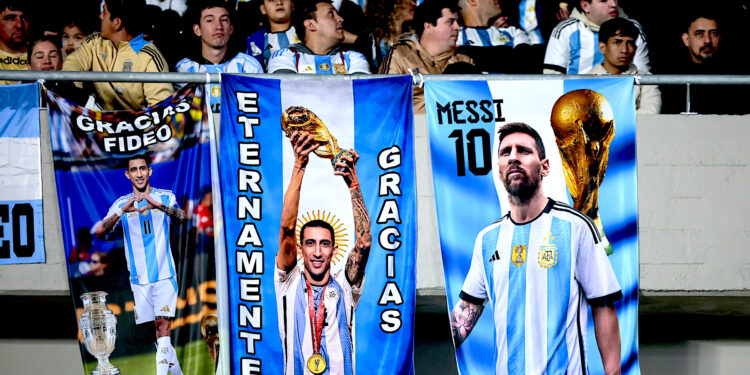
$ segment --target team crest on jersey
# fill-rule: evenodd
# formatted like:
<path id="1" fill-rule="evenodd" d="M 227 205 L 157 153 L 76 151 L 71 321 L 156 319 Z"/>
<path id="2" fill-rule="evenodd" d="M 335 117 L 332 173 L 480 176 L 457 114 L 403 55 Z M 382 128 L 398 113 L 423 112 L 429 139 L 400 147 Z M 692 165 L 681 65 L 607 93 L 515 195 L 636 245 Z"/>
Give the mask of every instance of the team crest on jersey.
<path id="1" fill-rule="evenodd" d="M 211 95 L 214 97 L 220 97 L 221 95 L 221 86 L 217 85 L 215 85 L 211 87 Z"/>
<path id="2" fill-rule="evenodd" d="M 344 64 L 334 64 L 334 72 L 337 74 L 346 74 L 346 68 Z"/>
<path id="3" fill-rule="evenodd" d="M 331 69 L 330 64 L 326 63 L 323 63 L 319 64 L 318 68 L 323 71 L 329 71 Z"/>
<path id="4" fill-rule="evenodd" d="M 132 72 L 133 63 L 132 60 L 126 60 L 123 64 L 123 72 Z"/>
<path id="5" fill-rule="evenodd" d="M 503 44 L 509 44 L 511 41 L 509 34 L 501 31 L 497 34 L 496 39 L 497 42 Z"/>
<path id="6" fill-rule="evenodd" d="M 527 245 L 517 245 L 512 248 L 511 261 L 515 266 L 519 267 L 526 261 L 527 253 Z"/>
<path id="7" fill-rule="evenodd" d="M 557 249 L 556 245 L 549 243 L 555 238 L 549 233 L 545 240 L 546 244 L 543 244 L 540 248 L 538 254 L 538 264 L 542 267 L 548 269 L 554 267 L 557 263 Z"/>

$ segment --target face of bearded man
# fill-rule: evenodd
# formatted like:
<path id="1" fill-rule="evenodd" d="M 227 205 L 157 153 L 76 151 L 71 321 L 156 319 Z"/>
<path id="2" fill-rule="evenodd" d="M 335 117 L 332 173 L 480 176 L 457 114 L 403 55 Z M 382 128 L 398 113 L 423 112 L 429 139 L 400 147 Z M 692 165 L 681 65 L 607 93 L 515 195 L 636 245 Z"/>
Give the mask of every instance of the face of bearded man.
<path id="1" fill-rule="evenodd" d="M 542 178 L 544 174 L 544 165 L 546 159 L 542 160 L 536 148 L 534 138 L 524 133 L 512 133 L 505 137 L 500 145 L 498 163 L 500 177 L 510 198 L 518 203 L 524 203 L 530 200 L 538 190 Z"/>

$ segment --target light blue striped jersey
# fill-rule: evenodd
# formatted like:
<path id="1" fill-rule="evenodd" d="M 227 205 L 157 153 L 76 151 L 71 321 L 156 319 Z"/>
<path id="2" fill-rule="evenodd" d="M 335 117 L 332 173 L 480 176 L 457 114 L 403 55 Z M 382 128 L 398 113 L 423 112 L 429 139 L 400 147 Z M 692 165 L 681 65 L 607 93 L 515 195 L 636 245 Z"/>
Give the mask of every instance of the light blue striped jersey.
<path id="1" fill-rule="evenodd" d="M 276 267 L 274 278 L 280 335 L 283 346 L 285 375 L 306 375 L 311 374 L 306 366 L 307 360 L 313 354 L 312 335 L 308 305 L 308 298 L 304 272 L 298 264 L 288 273 Z M 355 370 L 354 341 L 354 313 L 356 306 L 355 302 L 361 294 L 361 288 L 352 288 L 345 276 L 345 272 L 342 270 L 331 276 L 322 299 L 325 307 L 324 324 L 321 341 L 321 353 L 327 364 L 327 370 L 322 374 L 353 375 Z"/>
<path id="2" fill-rule="evenodd" d="M 495 354 L 496 374 L 581 374 L 586 369 L 585 360 L 587 317 L 587 301 L 593 305 L 622 298 L 620 288 L 602 245 L 599 234 L 592 220 L 565 204 L 549 199 L 547 206 L 538 217 L 527 223 L 514 223 L 509 214 L 482 230 L 477 237 L 470 269 L 461 291 L 461 298 L 471 303 L 480 304 L 488 301 L 495 325 Z"/>
<path id="3" fill-rule="evenodd" d="M 261 63 L 264 68 L 267 66 L 271 56 L 277 51 L 301 42 L 297 35 L 295 28 L 292 25 L 287 31 L 274 33 L 264 30 L 258 30 L 247 38 L 247 54 L 252 56 Z"/>
<path id="4" fill-rule="evenodd" d="M 175 263 L 171 252 L 170 241 L 170 217 L 160 210 L 156 209 L 152 209 L 142 212 L 127 212 L 119 219 L 122 224 L 125 243 L 125 252 L 131 284 L 143 285 L 176 276 Z M 175 196 L 171 191 L 152 187 L 150 194 L 154 199 L 168 207 L 178 207 Z M 113 216 L 133 195 L 132 193 L 119 198 L 111 205 L 106 217 Z M 148 205 L 146 199 L 135 203 L 136 208 L 142 208 Z"/>
<path id="5" fill-rule="evenodd" d="M 529 39 L 525 31 L 515 27 L 499 28 L 493 26 L 481 28 L 465 27 L 461 27 L 457 41 L 457 46 L 482 46 L 486 47 L 499 46 L 508 46 L 515 47 L 520 44 L 529 44 Z"/>
<path id="6" fill-rule="evenodd" d="M 263 73 L 263 69 L 258 61 L 249 55 L 239 52 L 236 56 L 223 62 L 218 64 L 200 63 L 189 58 L 184 58 L 176 64 L 176 72 L 222 73 Z M 206 84 L 206 92 L 209 93 L 208 98 L 208 102 L 214 113 L 220 112 L 221 84 Z"/>
<path id="7" fill-rule="evenodd" d="M 544 70 L 550 70 L 565 74 L 589 74 L 594 66 L 604 61 L 604 57 L 599 48 L 598 32 L 593 32 L 582 20 L 572 17 L 559 23 L 553 30 L 548 43 L 544 60 Z M 628 19 L 636 25 L 640 31 L 640 35 L 636 41 L 636 52 L 632 63 L 640 70 L 650 71 L 648 51 L 645 35 L 641 26 L 636 20 Z"/>
<path id="8" fill-rule="evenodd" d="M 539 25 L 540 8 L 536 4 L 536 0 L 520 0 L 518 5 L 519 9 L 519 22 L 522 29 L 526 32 L 529 39 L 529 44 L 542 44 L 544 42 Z"/>
<path id="9" fill-rule="evenodd" d="M 346 74 L 361 73 L 370 74 L 369 65 L 365 57 L 361 53 L 354 51 L 343 51 L 336 47 L 329 55 L 319 55 L 313 54 L 304 44 L 300 43 L 287 48 L 280 50 L 273 54 L 268 65 L 268 73 L 283 72 L 294 72 L 302 74 Z"/>

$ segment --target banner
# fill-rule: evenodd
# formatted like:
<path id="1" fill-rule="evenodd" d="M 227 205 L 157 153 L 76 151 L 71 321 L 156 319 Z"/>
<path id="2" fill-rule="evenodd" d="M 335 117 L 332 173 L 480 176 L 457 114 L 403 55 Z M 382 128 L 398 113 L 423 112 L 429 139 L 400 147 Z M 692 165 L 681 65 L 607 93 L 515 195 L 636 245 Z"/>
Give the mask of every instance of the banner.
<path id="1" fill-rule="evenodd" d="M 37 83 L 0 86 L 0 100 L 3 104 L 3 108 L 0 112 L 0 265 L 26 263 L 45 263 L 45 255 L 43 232 L 43 224 L 39 114 L 39 89 Z"/>
<path id="2" fill-rule="evenodd" d="M 50 129 L 63 237 L 71 289 L 79 324 L 79 339 L 86 374 L 97 368 L 106 368 L 109 361 L 124 374 L 155 374 L 160 366 L 163 373 L 214 374 L 216 364 L 211 355 L 215 351 L 210 328 L 216 326 L 217 302 L 216 292 L 209 148 L 209 127 L 206 123 L 202 86 L 188 85 L 160 104 L 136 111 L 95 112 L 79 106 L 49 91 Z"/>
<path id="3" fill-rule="evenodd" d="M 425 88 L 436 203 L 449 311 L 454 310 L 471 264 L 475 241 L 482 230 L 509 212 L 508 194 L 499 179 L 497 131 L 502 125 L 513 122 L 523 122 L 535 128 L 542 138 L 550 164 L 549 175 L 543 178 L 544 192 L 547 196 L 575 207 L 589 215 L 598 224 L 601 237 L 612 246 L 604 246 L 624 297 L 615 304 L 619 320 L 623 374 L 639 374 L 638 353 L 638 271 L 637 187 L 633 77 L 627 78 L 540 81 L 440 82 L 428 81 Z M 568 341 L 553 341 L 551 337 L 560 333 L 547 325 L 554 308 L 578 305 L 563 298 L 565 291 L 545 293 L 546 281 L 543 287 L 527 278 L 557 264 L 559 251 L 549 244 L 549 258 L 537 258 L 536 249 L 520 247 L 511 254 L 499 253 L 494 258 L 486 256 L 485 263 L 503 259 L 498 264 L 514 262 L 505 268 L 523 271 L 518 276 L 526 296 L 505 294 L 495 306 L 487 302 L 478 321 L 469 335 L 456 351 L 459 371 L 464 374 L 523 373 L 524 363 L 527 371 L 534 372 L 529 366 L 549 365 L 548 371 L 569 359 L 552 357 L 559 347 L 544 347 L 544 343 L 559 342 L 570 352 L 578 346 L 585 347 L 583 364 L 593 374 L 604 373 L 589 310 L 587 336 L 576 339 L 575 326 L 567 326 Z M 508 329 L 504 348 L 497 349 L 495 321 Z M 506 361 L 521 366 L 521 373 L 499 362 Z M 537 305 L 523 311 L 524 305 L 544 303 L 548 311 Z M 537 317 L 528 311 L 543 311 Z"/>
<path id="4" fill-rule="evenodd" d="M 259 79 L 222 75 L 222 111 L 219 156 L 220 174 L 229 279 L 229 317 L 228 346 L 233 374 L 308 374 L 312 371 L 341 374 L 413 374 L 413 332 L 416 286 L 416 205 L 410 77 L 330 81 Z M 314 134 L 318 149 L 309 155 L 309 163 L 295 166 L 295 155 L 290 138 Z M 300 242 L 302 227 L 315 219 L 325 221 L 332 229 L 311 241 Z M 325 312 L 307 302 L 318 297 L 317 277 L 331 276 L 323 285 Z M 331 159 L 345 162 L 335 169 L 343 174 L 356 170 L 359 186 L 335 174 Z M 336 249 L 333 255 L 304 255 L 308 246 Z M 283 209 L 292 212 L 288 230 L 280 230 Z M 279 258 L 282 234 L 290 255 Z M 365 270 L 363 280 L 350 277 L 349 270 Z M 285 206 L 285 193 L 298 195 L 299 203 L 292 199 Z M 324 327 L 313 336 L 311 319 Z M 293 180 L 297 187 L 288 189 Z"/>

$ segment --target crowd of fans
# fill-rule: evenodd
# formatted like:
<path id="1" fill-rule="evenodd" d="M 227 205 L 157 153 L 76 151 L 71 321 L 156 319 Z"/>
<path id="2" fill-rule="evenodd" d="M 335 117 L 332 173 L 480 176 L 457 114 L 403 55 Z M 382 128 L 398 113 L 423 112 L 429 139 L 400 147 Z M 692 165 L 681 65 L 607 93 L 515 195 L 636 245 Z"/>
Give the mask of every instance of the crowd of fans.
<path id="1" fill-rule="evenodd" d="M 507 74 L 747 74 L 747 42 L 739 36 L 740 25 L 750 19 L 750 0 L 726 0 L 720 9 L 706 0 L 671 4 L 625 4 L 642 23 L 629 16 L 616 0 L 584 0 L 568 2 L 555 0 L 421 0 L 343 0 L 115 0 L 87 0 L 65 11 L 22 0 L 0 0 L 0 69 L 153 72 L 181 71 L 186 72 L 337 74 L 371 73 L 392 74 L 492 73 Z M 172 94 L 173 88 L 170 84 L 100 82 L 74 89 L 60 83 L 56 88 L 83 102 L 92 92 L 99 107 L 106 110 L 139 108 L 157 103 Z M 750 112 L 741 102 L 745 86 L 693 86 L 690 93 L 692 110 L 702 113 L 744 114 Z M 685 110 L 685 86 L 637 86 L 636 107 L 639 114 L 679 113 Z M 423 90 L 415 88 L 414 106 L 417 113 L 424 111 Z M 219 86 L 208 86 L 213 110 L 218 111 Z"/>

